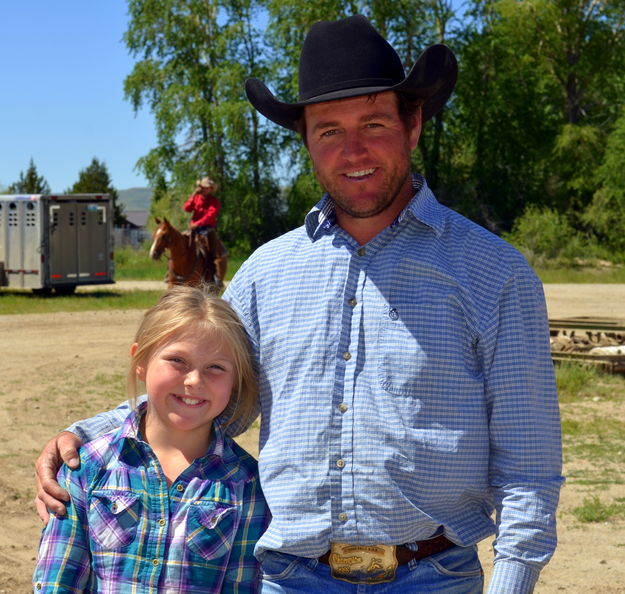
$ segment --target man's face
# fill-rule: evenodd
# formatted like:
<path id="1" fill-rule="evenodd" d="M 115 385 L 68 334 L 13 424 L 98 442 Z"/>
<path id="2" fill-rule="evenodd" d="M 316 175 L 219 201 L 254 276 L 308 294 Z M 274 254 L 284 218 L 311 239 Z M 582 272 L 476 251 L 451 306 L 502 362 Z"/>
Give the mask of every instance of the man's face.
<path id="1" fill-rule="evenodd" d="M 412 197 L 410 155 L 417 144 L 420 132 L 420 113 L 416 115 L 411 129 L 407 130 L 399 116 L 397 98 L 393 92 L 386 92 L 370 97 L 364 96 L 309 105 L 304 110 L 307 146 L 318 179 L 335 203 L 339 224 L 349 231 L 349 225 L 358 224 L 354 219 L 369 219 L 370 223 L 375 221 L 379 231 L 391 222 Z"/>

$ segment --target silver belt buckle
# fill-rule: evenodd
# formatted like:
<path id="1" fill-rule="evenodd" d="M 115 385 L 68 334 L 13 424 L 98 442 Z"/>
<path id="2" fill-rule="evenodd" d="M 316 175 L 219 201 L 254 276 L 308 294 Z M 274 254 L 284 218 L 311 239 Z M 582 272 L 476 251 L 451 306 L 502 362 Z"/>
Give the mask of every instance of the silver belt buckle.
<path id="1" fill-rule="evenodd" d="M 398 563 L 395 552 L 395 545 L 351 545 L 347 543 L 332 542 L 329 559 L 332 578 L 356 584 L 376 584 L 395 580 Z"/>

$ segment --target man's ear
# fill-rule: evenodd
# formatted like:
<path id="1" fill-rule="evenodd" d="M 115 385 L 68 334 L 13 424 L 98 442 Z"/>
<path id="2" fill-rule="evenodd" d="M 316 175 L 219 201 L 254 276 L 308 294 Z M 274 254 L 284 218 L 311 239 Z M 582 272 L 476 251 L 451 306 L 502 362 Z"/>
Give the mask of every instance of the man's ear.
<path id="1" fill-rule="evenodd" d="M 145 382 L 145 378 L 146 374 L 145 367 L 141 366 L 137 366 L 136 369 L 136 373 L 137 377 L 140 381 Z M 131 358 L 134 358 L 134 356 L 138 347 L 138 345 L 136 342 L 132 344 L 130 348 L 130 352 Z"/>
<path id="2" fill-rule="evenodd" d="M 417 147 L 418 141 L 420 137 L 422 126 L 422 109 L 423 108 L 419 107 L 414 114 L 411 119 L 412 119 L 413 124 L 409 132 L 409 142 L 412 151 Z"/>

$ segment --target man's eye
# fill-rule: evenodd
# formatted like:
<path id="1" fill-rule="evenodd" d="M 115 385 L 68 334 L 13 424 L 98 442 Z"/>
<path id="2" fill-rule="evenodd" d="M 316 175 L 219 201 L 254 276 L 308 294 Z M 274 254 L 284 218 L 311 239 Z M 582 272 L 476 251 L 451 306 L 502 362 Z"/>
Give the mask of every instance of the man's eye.
<path id="1" fill-rule="evenodd" d="M 324 131 L 321 135 L 323 137 L 329 137 L 334 135 L 338 133 L 338 130 L 334 129 Z"/>

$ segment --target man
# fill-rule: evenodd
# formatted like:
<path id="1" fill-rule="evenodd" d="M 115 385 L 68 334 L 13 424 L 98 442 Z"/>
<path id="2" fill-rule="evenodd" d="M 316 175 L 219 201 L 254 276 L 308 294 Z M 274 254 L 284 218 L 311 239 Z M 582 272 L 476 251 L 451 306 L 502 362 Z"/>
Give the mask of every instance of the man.
<path id="1" fill-rule="evenodd" d="M 223 282 L 226 270 L 226 258 L 225 249 L 217 234 L 217 217 L 221 207 L 220 201 L 214 194 L 218 189 L 218 184 L 208 177 L 204 177 L 196 182 L 196 188 L 183 205 L 183 211 L 193 213 L 189 225 L 191 233 L 196 235 L 196 240 L 201 247 L 202 254 L 206 261 L 205 268 L 205 274 L 207 282 L 214 282 L 219 287 L 223 287 Z M 211 273 L 214 268 L 214 275 Z"/>
<path id="2" fill-rule="evenodd" d="M 264 570 L 262 592 L 482 592 L 483 578 L 475 544 L 494 533 L 496 557 L 489 592 L 531 592 L 556 543 L 555 516 L 561 482 L 560 428 L 542 285 L 517 250 L 437 202 L 422 176 L 410 174 L 410 155 L 418 140 L 422 124 L 444 106 L 456 81 L 456 61 L 450 50 L 440 45 L 426 49 L 406 78 L 397 54 L 362 16 L 314 24 L 305 40 L 300 60 L 300 101 L 295 104 L 279 103 L 259 80 L 247 81 L 246 91 L 253 106 L 270 119 L 302 134 L 317 176 L 328 192 L 306 217 L 305 225 L 261 247 L 240 269 L 224 295 L 237 311 L 247 330 L 258 361 L 261 415 L 259 469 L 273 520 L 255 548 Z M 51 440 L 37 465 L 55 469 L 57 440 Z M 74 457 L 74 440 L 63 434 L 57 445 L 64 458 Z M 49 468 L 44 475 L 44 487 L 58 497 Z M 39 507 L 58 504 L 40 489 Z"/>

